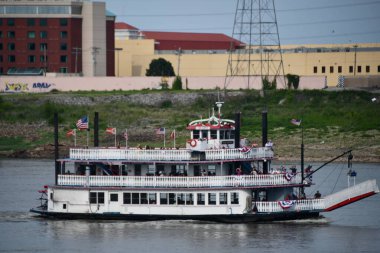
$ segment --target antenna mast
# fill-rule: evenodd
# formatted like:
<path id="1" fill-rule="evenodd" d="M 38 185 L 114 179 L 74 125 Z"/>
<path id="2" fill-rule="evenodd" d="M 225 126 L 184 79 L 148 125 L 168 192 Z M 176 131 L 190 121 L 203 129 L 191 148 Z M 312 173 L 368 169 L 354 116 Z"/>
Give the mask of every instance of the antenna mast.
<path id="1" fill-rule="evenodd" d="M 237 2 L 232 37 L 237 40 L 241 41 L 245 45 L 241 49 L 233 50 L 231 46 L 228 62 L 224 87 L 225 91 L 232 79 L 237 76 L 246 77 L 247 90 L 254 87 L 253 83 L 258 77 L 261 82 L 265 79 L 271 81 L 277 79 L 277 87 L 285 87 L 285 81 L 281 47 L 280 42 L 276 14 L 274 0 L 237 0 Z"/>

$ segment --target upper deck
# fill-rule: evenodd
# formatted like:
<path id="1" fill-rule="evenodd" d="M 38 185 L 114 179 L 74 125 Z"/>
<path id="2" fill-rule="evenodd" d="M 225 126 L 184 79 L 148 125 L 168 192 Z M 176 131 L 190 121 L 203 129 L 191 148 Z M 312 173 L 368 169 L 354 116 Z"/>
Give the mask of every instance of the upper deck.
<path id="1" fill-rule="evenodd" d="M 70 154 L 69 158 L 72 160 L 106 160 L 139 161 L 182 161 L 186 162 L 197 161 L 208 161 L 212 162 L 223 161 L 232 161 L 230 160 L 241 161 L 268 160 L 273 159 L 274 153 L 272 149 L 267 147 L 259 147 L 261 148 L 243 149 L 210 149 L 202 151 L 194 151 L 187 149 L 122 149 L 124 148 L 116 149 L 93 148 L 85 149 L 76 148 L 70 149 Z"/>

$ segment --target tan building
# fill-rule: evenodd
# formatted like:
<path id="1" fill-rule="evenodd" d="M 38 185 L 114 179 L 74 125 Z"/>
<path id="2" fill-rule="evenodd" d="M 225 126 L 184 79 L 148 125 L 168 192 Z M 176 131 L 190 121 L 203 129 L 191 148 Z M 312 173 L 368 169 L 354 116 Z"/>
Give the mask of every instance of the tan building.
<path id="1" fill-rule="evenodd" d="M 118 76 L 145 76 L 146 70 L 153 59 L 164 58 L 172 63 L 175 73 L 184 77 L 221 76 L 225 76 L 229 54 L 229 50 L 220 48 L 213 50 L 212 49 L 202 50 L 196 49 L 192 50 L 188 48 L 184 50 L 157 50 L 158 46 L 161 42 L 151 38 L 147 40 L 144 36 L 144 31 L 139 31 L 136 27 L 127 32 L 116 25 L 116 29 L 115 48 L 121 49 L 116 56 L 115 68 Z M 289 73 L 304 76 L 325 76 L 327 86 L 337 86 L 339 83 L 340 76 L 348 77 L 353 76 L 380 76 L 380 43 L 369 43 L 367 44 L 348 44 L 314 45 L 290 45 L 282 46 L 284 69 L 285 74 Z M 257 60 L 261 57 L 257 49 L 253 59 Z M 191 42 L 196 45 L 197 41 Z M 235 51 L 240 49 L 235 48 Z"/>

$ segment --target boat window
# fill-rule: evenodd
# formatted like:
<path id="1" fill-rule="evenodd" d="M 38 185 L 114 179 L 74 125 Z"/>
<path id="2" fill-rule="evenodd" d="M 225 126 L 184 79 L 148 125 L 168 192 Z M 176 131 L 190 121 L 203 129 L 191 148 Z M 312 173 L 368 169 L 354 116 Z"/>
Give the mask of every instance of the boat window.
<path id="1" fill-rule="evenodd" d="M 149 204 L 156 204 L 156 193 L 149 193 L 149 198 L 148 196 L 149 202 Z"/>
<path id="2" fill-rule="evenodd" d="M 140 203 L 139 200 L 139 193 L 132 193 L 132 204 L 139 204 Z"/>
<path id="3" fill-rule="evenodd" d="M 123 193 L 123 204 L 131 204 L 131 193 Z"/>
<path id="4" fill-rule="evenodd" d="M 227 193 L 219 193 L 219 204 L 222 205 L 226 205 L 227 203 Z"/>
<path id="5" fill-rule="evenodd" d="M 200 205 L 205 205 L 205 194 L 203 193 L 198 193 L 197 196 L 197 204 Z"/>
<path id="6" fill-rule="evenodd" d="M 183 193 L 178 193 L 177 196 L 177 204 L 180 205 L 185 205 L 185 194 Z"/>
<path id="7" fill-rule="evenodd" d="M 200 137 L 200 131 L 198 130 L 193 130 L 193 139 L 199 139 Z"/>
<path id="8" fill-rule="evenodd" d="M 169 193 L 169 204 L 171 205 L 175 205 L 176 203 L 176 194 L 174 193 Z"/>
<path id="9" fill-rule="evenodd" d="M 148 169 L 147 176 L 151 175 L 151 176 L 155 175 L 155 166 L 153 164 L 149 164 L 151 165 L 148 165 Z"/>
<path id="10" fill-rule="evenodd" d="M 110 194 L 110 201 L 113 202 L 118 202 L 118 194 L 116 193 L 112 193 L 114 194 Z"/>
<path id="11" fill-rule="evenodd" d="M 216 175 L 216 166 L 214 165 L 208 165 L 208 175 Z"/>
<path id="12" fill-rule="evenodd" d="M 185 202 L 186 200 L 186 205 L 193 205 L 194 204 L 193 199 L 193 194 L 191 193 L 186 193 L 186 198 Z"/>
<path id="13" fill-rule="evenodd" d="M 89 198 L 90 204 L 104 204 L 104 192 L 90 192 L 90 194 Z"/>
<path id="14" fill-rule="evenodd" d="M 210 134 L 210 138 L 213 139 L 217 139 L 217 131 L 215 130 L 211 130 Z"/>
<path id="15" fill-rule="evenodd" d="M 160 203 L 161 205 L 165 205 L 168 204 L 168 194 L 166 193 L 160 193 Z"/>
<path id="16" fill-rule="evenodd" d="M 235 130 L 230 130 L 230 139 L 234 139 L 235 137 Z"/>
<path id="17" fill-rule="evenodd" d="M 202 132 L 201 130 L 201 136 L 202 134 L 201 138 L 208 138 L 208 130 L 203 130 Z"/>
<path id="18" fill-rule="evenodd" d="M 140 204 L 148 204 L 147 193 L 140 193 Z"/>
<path id="19" fill-rule="evenodd" d="M 211 205 L 216 205 L 216 193 L 208 193 L 208 204 Z"/>
<path id="20" fill-rule="evenodd" d="M 184 176 L 185 174 L 185 165 L 176 165 L 177 174 L 181 176 Z"/>
<path id="21" fill-rule="evenodd" d="M 239 204 L 239 193 L 235 192 L 232 192 L 231 195 L 231 204 Z"/>
<path id="22" fill-rule="evenodd" d="M 220 139 L 222 139 L 220 140 L 225 139 L 225 131 L 224 130 L 220 130 L 219 133 Z"/>

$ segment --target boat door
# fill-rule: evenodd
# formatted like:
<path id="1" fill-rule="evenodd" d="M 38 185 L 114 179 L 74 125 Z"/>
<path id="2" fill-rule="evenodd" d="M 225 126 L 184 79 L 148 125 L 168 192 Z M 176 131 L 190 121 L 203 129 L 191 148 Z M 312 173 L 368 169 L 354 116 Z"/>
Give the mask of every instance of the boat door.
<path id="1" fill-rule="evenodd" d="M 120 212 L 120 209 L 121 205 L 119 203 L 120 198 L 119 196 L 119 192 L 109 192 L 109 199 L 108 208 L 108 212 Z"/>
<path id="2" fill-rule="evenodd" d="M 200 176 L 201 172 L 200 174 L 200 166 L 198 165 L 194 165 L 194 176 Z"/>

